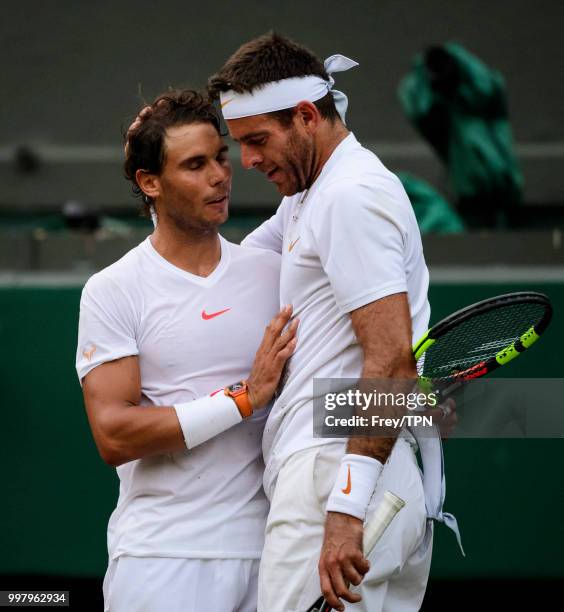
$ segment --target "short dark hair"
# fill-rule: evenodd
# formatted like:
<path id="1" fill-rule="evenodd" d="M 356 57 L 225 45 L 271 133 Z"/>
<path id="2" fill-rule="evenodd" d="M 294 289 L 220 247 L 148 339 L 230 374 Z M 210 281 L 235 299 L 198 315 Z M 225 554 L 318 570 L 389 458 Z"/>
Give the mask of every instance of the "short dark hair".
<path id="1" fill-rule="evenodd" d="M 244 44 L 231 56 L 220 70 L 208 80 L 208 92 L 213 99 L 217 99 L 220 93 L 231 90 L 241 93 L 247 93 L 268 83 L 288 78 L 314 75 L 329 81 L 328 75 L 321 60 L 309 49 L 275 32 L 270 32 Z M 340 118 L 336 109 L 332 95 L 330 93 L 314 103 L 322 117 L 332 122 Z M 287 109 L 270 113 L 284 124 L 290 124 L 294 113 L 293 109 Z"/>
<path id="2" fill-rule="evenodd" d="M 132 190 L 135 195 L 142 198 L 144 203 L 144 215 L 150 217 L 150 208 L 153 203 L 152 199 L 143 193 L 136 179 L 136 172 L 140 169 L 157 175 L 161 172 L 166 159 L 165 140 L 166 131 L 169 127 L 194 123 L 211 123 L 220 134 L 220 118 L 208 95 L 194 90 L 178 90 L 173 89 L 161 94 L 149 105 L 149 110 L 138 116 L 140 123 L 137 127 L 127 132 L 124 136 L 126 151 L 124 163 L 124 177 L 132 183 Z"/>

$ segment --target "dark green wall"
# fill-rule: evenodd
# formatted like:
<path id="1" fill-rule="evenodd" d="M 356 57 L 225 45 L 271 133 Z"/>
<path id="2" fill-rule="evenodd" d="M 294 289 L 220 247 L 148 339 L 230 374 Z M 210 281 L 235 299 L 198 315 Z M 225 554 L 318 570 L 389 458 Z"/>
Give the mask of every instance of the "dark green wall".
<path id="1" fill-rule="evenodd" d="M 102 464 L 91 438 L 74 369 L 75 346 L 80 288 L 0 288 L 0 368 L 4 401 L 3 411 L 1 476 L 3 485 L 0 510 L 0 573 L 41 573 L 75 575 L 102 575 L 106 562 L 105 537 L 106 523 L 117 496 L 117 481 L 113 469 Z M 563 537 L 561 509 L 564 504 L 564 480 L 561 469 L 564 440 L 449 440 L 445 445 L 448 479 L 447 510 L 455 513 L 461 525 L 467 558 L 460 557 L 451 533 L 443 527 L 437 528 L 432 573 L 435 578 L 494 576 L 552 577 L 564 575 L 564 561 L 560 552 Z M 523 289 L 541 290 L 552 297 L 557 311 L 549 333 L 540 344 L 511 365 L 511 376 L 561 377 L 559 350 L 564 328 L 560 313 L 564 307 L 564 284 L 525 284 L 484 285 L 433 285 L 430 294 L 434 321 L 470 302 L 500 293 Z"/>

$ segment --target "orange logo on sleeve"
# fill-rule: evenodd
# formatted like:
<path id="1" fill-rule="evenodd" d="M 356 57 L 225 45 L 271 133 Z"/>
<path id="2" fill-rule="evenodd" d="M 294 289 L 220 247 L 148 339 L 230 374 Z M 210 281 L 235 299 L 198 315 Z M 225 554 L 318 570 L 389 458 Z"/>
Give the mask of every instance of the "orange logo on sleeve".
<path id="1" fill-rule="evenodd" d="M 347 484 L 345 488 L 341 489 L 342 493 L 346 495 L 348 495 L 351 493 L 352 487 L 351 474 L 350 469 L 350 465 L 346 466 L 348 467 Z"/>
<path id="2" fill-rule="evenodd" d="M 95 345 L 91 345 L 90 349 L 86 350 L 88 349 L 83 350 L 83 354 L 86 359 L 90 362 L 94 353 L 95 353 L 97 347 Z"/>

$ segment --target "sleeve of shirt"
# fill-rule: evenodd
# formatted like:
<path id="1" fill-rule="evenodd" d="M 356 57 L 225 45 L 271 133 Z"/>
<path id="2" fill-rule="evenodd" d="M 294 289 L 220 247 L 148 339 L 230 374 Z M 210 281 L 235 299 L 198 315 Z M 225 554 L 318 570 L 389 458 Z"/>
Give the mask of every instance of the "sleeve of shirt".
<path id="1" fill-rule="evenodd" d="M 278 208 L 275 214 L 265 221 L 257 228 L 244 238 L 241 244 L 242 246 L 258 248 L 275 252 L 281 255 L 283 248 L 283 242 L 285 223 L 289 201 L 285 198 Z"/>
<path id="2" fill-rule="evenodd" d="M 77 352 L 76 357 L 76 368 L 80 384 L 85 376 L 96 367 L 104 363 L 124 357 L 138 354 L 136 335 L 135 315 L 131 303 L 124 291 L 108 276 L 97 274 L 89 280 L 84 288 L 81 296 Z"/>
<path id="3" fill-rule="evenodd" d="M 393 178 L 382 177 L 377 186 L 346 179 L 329 185 L 321 196 L 322 204 L 312 229 L 320 260 L 332 286 L 338 307 L 344 312 L 349 312 L 389 295 L 408 291 L 405 268 L 405 224 L 401 222 L 405 214 L 405 207 L 411 206 L 405 193 Z"/>

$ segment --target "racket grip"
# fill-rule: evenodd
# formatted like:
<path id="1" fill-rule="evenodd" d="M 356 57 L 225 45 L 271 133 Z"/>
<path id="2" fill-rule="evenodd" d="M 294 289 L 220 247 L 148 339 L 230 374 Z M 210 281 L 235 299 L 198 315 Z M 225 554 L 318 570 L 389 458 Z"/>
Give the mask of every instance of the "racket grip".
<path id="1" fill-rule="evenodd" d="M 406 502 L 390 491 L 385 491 L 383 498 L 370 519 L 365 526 L 364 532 L 363 547 L 365 556 L 368 556 L 395 516 L 404 506 Z"/>
<path id="2" fill-rule="evenodd" d="M 405 501 L 390 491 L 386 490 L 382 500 L 379 504 L 370 518 L 365 525 L 364 530 L 363 544 L 364 554 L 367 558 L 395 516 L 405 505 Z M 332 609 L 324 599 L 320 599 L 308 612 L 330 612 Z"/>

